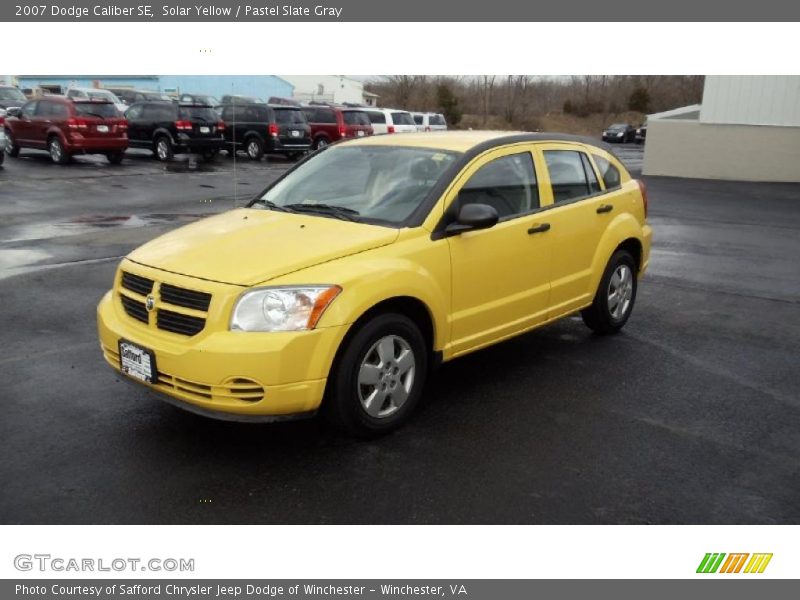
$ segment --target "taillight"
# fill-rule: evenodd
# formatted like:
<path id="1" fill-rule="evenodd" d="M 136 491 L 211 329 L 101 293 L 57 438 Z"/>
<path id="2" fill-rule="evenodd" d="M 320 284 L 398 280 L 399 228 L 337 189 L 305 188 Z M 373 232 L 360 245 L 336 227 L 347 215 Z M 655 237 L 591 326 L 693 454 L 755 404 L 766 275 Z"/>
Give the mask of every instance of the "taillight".
<path id="1" fill-rule="evenodd" d="M 647 189 L 645 183 L 641 180 L 637 180 L 642 197 L 644 210 L 644 215 L 647 219 L 648 209 L 648 200 Z"/>
<path id="2" fill-rule="evenodd" d="M 279 133 L 279 131 L 278 127 L 276 123 L 270 123 L 268 127 L 268 134 L 273 137 L 277 137 Z"/>
<path id="3" fill-rule="evenodd" d="M 395 129 L 393 125 L 389 125 L 388 127 L 387 125 L 387 133 L 390 134 L 395 133 Z"/>
<path id="4" fill-rule="evenodd" d="M 118 121 L 118 127 L 120 131 L 127 131 L 128 129 L 128 124 L 127 120 L 123 119 L 122 119 Z"/>
<path id="5" fill-rule="evenodd" d="M 70 130 L 88 130 L 88 123 L 85 119 L 79 118 L 73 118 L 75 117 L 67 119 L 67 125 Z"/>
<path id="6" fill-rule="evenodd" d="M 0 126 L 3 126 L 5 121 L 5 117 L 4 116 L 0 116 Z"/>
<path id="7" fill-rule="evenodd" d="M 424 131 L 426 132 L 430 132 L 431 131 L 431 127 L 430 126 L 426 126 Z"/>
<path id="8" fill-rule="evenodd" d="M 217 124 L 217 130 L 220 131 L 220 132 L 225 130 L 225 124 L 223 121 L 219 121 Z"/>
<path id="9" fill-rule="evenodd" d="M 176 129 L 179 131 L 191 131 L 193 128 L 191 121 L 183 120 L 179 120 L 175 122 Z"/>
<path id="10" fill-rule="evenodd" d="M 339 136 L 342 137 L 346 137 L 347 135 L 347 129 L 344 127 L 340 127 L 339 130 Z"/>

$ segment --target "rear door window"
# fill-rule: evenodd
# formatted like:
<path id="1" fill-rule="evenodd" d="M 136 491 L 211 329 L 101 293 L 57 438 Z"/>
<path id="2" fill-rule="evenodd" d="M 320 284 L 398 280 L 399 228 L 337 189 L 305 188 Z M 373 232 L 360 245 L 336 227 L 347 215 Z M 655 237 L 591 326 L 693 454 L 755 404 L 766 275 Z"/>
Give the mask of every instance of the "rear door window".
<path id="1" fill-rule="evenodd" d="M 544 150 L 544 156 L 550 177 L 554 203 L 561 203 L 588 196 L 592 193 L 583 164 L 581 152 L 569 150 Z"/>
<path id="2" fill-rule="evenodd" d="M 601 191 L 600 185 L 595 172 L 587 155 L 581 152 L 581 157 L 584 169 L 588 180 L 591 193 L 597 193 Z"/>

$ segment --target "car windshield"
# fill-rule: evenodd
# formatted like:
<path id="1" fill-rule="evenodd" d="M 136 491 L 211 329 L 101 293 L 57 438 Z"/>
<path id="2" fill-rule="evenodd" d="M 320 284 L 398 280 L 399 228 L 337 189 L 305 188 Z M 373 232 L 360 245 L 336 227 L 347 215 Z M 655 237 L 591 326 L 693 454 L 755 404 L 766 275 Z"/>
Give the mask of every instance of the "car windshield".
<path id="1" fill-rule="evenodd" d="M 307 122 L 303 111 L 299 109 L 288 109 L 276 108 L 274 110 L 277 123 L 286 124 L 304 124 Z"/>
<path id="2" fill-rule="evenodd" d="M 75 102 L 74 104 L 76 113 L 81 116 L 93 116 L 103 118 L 111 118 L 120 117 L 119 113 L 114 104 L 107 102 Z"/>
<path id="3" fill-rule="evenodd" d="M 23 93 L 19 90 L 15 88 L 0 88 L 0 101 L 17 102 L 25 103 L 27 100 Z"/>
<path id="4" fill-rule="evenodd" d="M 253 207 L 279 209 L 309 213 L 320 207 L 319 213 L 323 216 L 342 216 L 329 212 L 333 208 L 346 209 L 348 217 L 388 224 L 400 224 L 418 207 L 445 171 L 456 160 L 457 153 L 423 148 L 384 146 L 345 146 L 328 148 L 305 162 L 271 187 L 253 203 Z"/>
<path id="5" fill-rule="evenodd" d="M 613 124 L 608 128 L 611 129 L 624 129 L 628 126 L 625 124 Z"/>

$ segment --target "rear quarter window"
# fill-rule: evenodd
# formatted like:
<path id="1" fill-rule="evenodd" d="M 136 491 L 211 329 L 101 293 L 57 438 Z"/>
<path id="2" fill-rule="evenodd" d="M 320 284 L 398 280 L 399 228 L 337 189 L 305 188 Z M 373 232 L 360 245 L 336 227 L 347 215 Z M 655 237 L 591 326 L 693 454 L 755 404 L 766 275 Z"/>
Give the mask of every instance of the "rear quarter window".
<path id="1" fill-rule="evenodd" d="M 436 115 L 430 115 L 429 118 L 429 124 L 432 125 L 447 125 L 443 116 L 439 114 L 434 114 Z"/>
<path id="2" fill-rule="evenodd" d="M 375 124 L 386 124 L 386 117 L 384 113 L 380 112 L 368 112 L 367 115 L 370 123 Z"/>
<path id="3" fill-rule="evenodd" d="M 597 155 L 593 155 L 594 161 L 598 168 L 607 190 L 620 187 L 621 183 L 621 176 L 619 171 L 609 160 Z"/>

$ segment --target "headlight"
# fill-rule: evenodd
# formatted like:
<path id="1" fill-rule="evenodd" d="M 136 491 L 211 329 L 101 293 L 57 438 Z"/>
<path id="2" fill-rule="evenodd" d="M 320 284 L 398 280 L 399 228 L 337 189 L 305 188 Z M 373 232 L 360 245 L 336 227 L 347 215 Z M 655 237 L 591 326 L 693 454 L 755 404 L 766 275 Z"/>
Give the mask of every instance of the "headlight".
<path id="1" fill-rule="evenodd" d="M 259 288 L 244 293 L 238 300 L 234 308 L 230 325 L 231 330 L 268 332 L 309 330 L 314 328 L 327 307 L 341 291 L 340 286 L 322 285 L 320 286 L 301 286 L 266 288 Z"/>
<path id="2" fill-rule="evenodd" d="M 621 137 L 625 134 L 623 132 L 619 132 L 615 135 L 617 135 L 617 137 Z"/>

